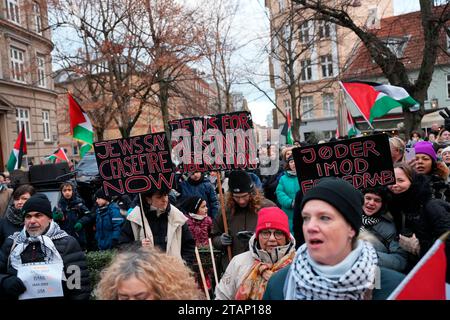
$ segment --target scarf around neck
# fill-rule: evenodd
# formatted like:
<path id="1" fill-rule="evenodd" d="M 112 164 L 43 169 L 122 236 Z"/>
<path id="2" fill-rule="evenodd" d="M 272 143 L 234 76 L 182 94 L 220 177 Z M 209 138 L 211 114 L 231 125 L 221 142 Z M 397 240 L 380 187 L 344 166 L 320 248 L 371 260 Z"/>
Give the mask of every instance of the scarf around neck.
<path id="1" fill-rule="evenodd" d="M 19 226 L 23 224 L 24 220 L 23 221 L 23 216 L 21 210 L 22 209 L 16 209 L 14 206 L 14 204 L 11 204 L 6 211 L 5 218 L 14 225 Z"/>
<path id="2" fill-rule="evenodd" d="M 50 224 L 49 228 L 45 234 L 38 236 L 29 236 L 26 232 L 25 226 L 20 232 L 15 233 L 8 238 L 12 239 L 14 241 L 15 245 L 10 254 L 10 262 L 12 267 L 17 270 L 22 263 L 21 254 L 30 244 L 38 242 L 40 243 L 42 251 L 45 256 L 45 263 L 54 263 L 61 262 L 62 264 L 62 259 L 60 254 L 57 250 L 52 240 L 56 240 L 69 236 L 65 231 L 60 229 L 59 225 L 52 220 Z"/>
<path id="3" fill-rule="evenodd" d="M 286 300 L 361 300 L 365 298 L 368 290 L 373 289 L 375 280 L 376 270 L 378 260 L 376 252 L 372 245 L 368 242 L 359 240 L 357 248 L 354 250 L 359 250 L 354 263 L 349 266 L 345 272 L 336 277 L 328 276 L 316 269 L 309 261 L 309 257 L 306 244 L 302 245 L 297 251 L 295 259 L 290 268 L 285 284 L 284 291 Z M 350 254 L 338 265 L 345 265 L 347 260 L 355 259 Z"/>

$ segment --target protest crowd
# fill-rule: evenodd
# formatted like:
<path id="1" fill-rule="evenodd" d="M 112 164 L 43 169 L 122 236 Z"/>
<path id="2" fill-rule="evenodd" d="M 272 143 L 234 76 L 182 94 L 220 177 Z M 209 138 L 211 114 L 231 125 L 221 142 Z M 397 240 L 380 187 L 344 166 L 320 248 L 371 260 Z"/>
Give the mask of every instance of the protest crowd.
<path id="1" fill-rule="evenodd" d="M 79 194 L 76 178 L 61 182 L 58 202 L 54 203 L 30 184 L 14 185 L 9 178 L 9 173 L 0 173 L 0 299 L 31 299 L 35 298 L 129 300 L 172 299 L 265 300 L 387 299 L 442 235 L 450 230 L 450 202 L 449 168 L 450 140 L 442 134 L 449 129 L 443 127 L 429 131 L 425 138 L 417 131 L 408 138 L 375 134 L 349 140 L 345 137 L 314 144 L 299 141 L 284 145 L 260 143 L 257 154 L 257 166 L 230 170 L 211 170 L 201 164 L 194 169 L 174 163 L 171 167 L 163 157 L 152 157 L 154 174 L 160 174 L 158 188 L 145 188 L 126 180 L 114 182 L 119 173 L 104 169 L 113 161 L 112 144 L 99 143 L 94 151 L 110 162 L 101 166 L 98 158 L 99 169 L 104 177 L 112 177 L 87 198 Z M 112 252 L 112 260 L 99 271 L 100 277 L 95 284 L 89 276 L 87 255 L 98 251 Z M 31 288 L 39 281 L 30 276 L 38 267 L 52 274 L 52 295 L 41 296 Z M 445 250 L 447 263 L 446 282 L 450 283 L 450 244 L 447 237 Z M 165 149 L 155 140 L 151 142 L 152 151 Z M 262 174 L 263 169 L 276 165 L 270 175 Z M 351 151 L 343 158 L 338 154 L 347 147 Z M 406 158 L 406 149 L 414 154 L 413 158 Z M 331 150 L 328 159 L 324 150 Z"/>

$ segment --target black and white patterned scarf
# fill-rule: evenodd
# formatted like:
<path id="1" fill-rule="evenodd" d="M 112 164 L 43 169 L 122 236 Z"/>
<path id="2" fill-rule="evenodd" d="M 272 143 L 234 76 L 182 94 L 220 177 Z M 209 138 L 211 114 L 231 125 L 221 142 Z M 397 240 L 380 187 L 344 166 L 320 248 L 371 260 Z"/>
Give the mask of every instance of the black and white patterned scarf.
<path id="1" fill-rule="evenodd" d="M 363 213 L 362 216 L 362 223 L 364 227 L 368 227 L 373 226 L 377 224 L 381 221 L 381 219 L 377 217 L 369 216 Z"/>
<path id="2" fill-rule="evenodd" d="M 19 232 L 17 232 L 8 237 L 14 240 L 14 244 L 15 246 L 12 250 L 10 254 L 10 262 L 12 267 L 17 270 L 18 266 L 22 264 L 21 254 L 27 247 L 29 245 L 36 242 L 40 242 L 42 251 L 45 255 L 45 262 L 48 263 L 62 262 L 62 259 L 53 242 L 55 240 L 63 238 L 69 236 L 64 230 L 60 229 L 59 225 L 52 220 L 50 223 L 49 228 L 45 234 L 38 236 L 31 236 L 27 235 L 25 227 Z"/>
<path id="3" fill-rule="evenodd" d="M 363 300 L 367 291 L 374 288 L 376 269 L 378 261 L 376 252 L 372 245 L 365 241 L 359 241 L 358 244 L 363 246 L 355 262 L 346 272 L 337 279 L 332 279 L 318 274 L 308 260 L 306 244 L 302 245 L 297 251 L 295 259 L 290 268 L 289 274 L 286 280 L 284 291 L 286 300 Z"/>

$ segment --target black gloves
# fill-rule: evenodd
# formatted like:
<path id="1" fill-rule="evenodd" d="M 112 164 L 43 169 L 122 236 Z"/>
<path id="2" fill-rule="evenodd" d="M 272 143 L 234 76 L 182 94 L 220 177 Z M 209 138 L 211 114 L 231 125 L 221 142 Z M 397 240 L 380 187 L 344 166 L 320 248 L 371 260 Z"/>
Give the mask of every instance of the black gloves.
<path id="1" fill-rule="evenodd" d="M 229 234 L 225 233 L 223 233 L 220 237 L 220 239 L 222 246 L 230 246 L 232 243 L 232 238 Z"/>
<path id="2" fill-rule="evenodd" d="M 444 127 L 446 130 L 450 130 L 450 111 L 447 107 L 443 110 L 439 111 L 439 113 L 444 119 Z"/>
<path id="3" fill-rule="evenodd" d="M 17 298 L 19 295 L 26 291 L 26 288 L 23 283 L 21 279 L 16 276 L 13 275 L 9 275 L 11 276 L 5 278 L 2 282 L 2 288 L 5 295 Z"/>

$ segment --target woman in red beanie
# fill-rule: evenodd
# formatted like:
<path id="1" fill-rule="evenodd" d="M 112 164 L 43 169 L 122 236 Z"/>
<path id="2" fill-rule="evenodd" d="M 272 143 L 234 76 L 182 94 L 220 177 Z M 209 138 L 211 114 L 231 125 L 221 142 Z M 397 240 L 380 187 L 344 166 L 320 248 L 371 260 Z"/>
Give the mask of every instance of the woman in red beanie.
<path id="1" fill-rule="evenodd" d="M 295 240 L 289 231 L 289 224 L 287 215 L 280 209 L 276 207 L 263 208 L 259 211 L 255 235 L 253 235 L 249 242 L 249 250 L 234 257 L 231 261 L 215 290 L 215 298 L 218 300 L 261 300 L 266 288 L 267 283 L 272 274 L 291 263 L 295 255 Z"/>

